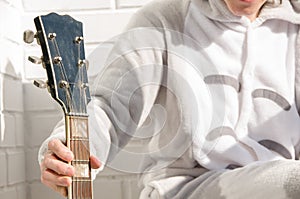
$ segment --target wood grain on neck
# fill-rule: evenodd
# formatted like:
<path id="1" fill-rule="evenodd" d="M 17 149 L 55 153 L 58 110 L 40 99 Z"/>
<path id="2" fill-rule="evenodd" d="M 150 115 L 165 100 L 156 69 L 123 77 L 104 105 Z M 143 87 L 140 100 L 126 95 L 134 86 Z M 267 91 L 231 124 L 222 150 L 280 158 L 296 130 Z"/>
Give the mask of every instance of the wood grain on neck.
<path id="1" fill-rule="evenodd" d="M 92 188 L 91 174 L 90 159 L 89 139 L 88 124 L 88 117 L 84 116 L 66 116 L 66 130 L 67 146 L 70 148 L 74 155 L 74 159 L 71 163 L 75 169 L 75 174 L 72 179 L 72 185 L 68 189 L 68 199 L 93 199 Z"/>

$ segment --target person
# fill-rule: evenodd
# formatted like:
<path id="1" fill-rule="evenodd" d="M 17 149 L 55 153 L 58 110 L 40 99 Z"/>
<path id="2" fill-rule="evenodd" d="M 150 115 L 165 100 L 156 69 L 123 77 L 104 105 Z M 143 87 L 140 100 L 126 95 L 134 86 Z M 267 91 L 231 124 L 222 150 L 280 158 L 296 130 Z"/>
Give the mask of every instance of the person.
<path id="1" fill-rule="evenodd" d="M 132 18 L 125 33 L 117 39 L 103 70 L 92 78 L 94 97 L 89 105 L 91 148 L 91 168 L 98 169 L 109 164 L 131 138 L 147 140 L 147 150 L 140 155 L 143 165 L 137 169 L 142 175 L 141 182 L 144 186 L 139 198 L 210 198 L 234 199 L 247 198 L 299 198 L 300 190 L 299 154 L 300 146 L 300 124 L 297 104 L 298 96 L 297 67 L 300 63 L 299 44 L 300 2 L 296 0 L 271 1 L 267 0 L 155 0 L 142 8 Z M 58 125 L 50 137 L 42 144 L 39 154 L 42 183 L 66 196 L 66 188 L 71 182 L 71 177 L 75 172 L 73 167 L 66 163 L 72 160 L 73 156 L 71 151 L 65 147 L 63 120 Z"/>

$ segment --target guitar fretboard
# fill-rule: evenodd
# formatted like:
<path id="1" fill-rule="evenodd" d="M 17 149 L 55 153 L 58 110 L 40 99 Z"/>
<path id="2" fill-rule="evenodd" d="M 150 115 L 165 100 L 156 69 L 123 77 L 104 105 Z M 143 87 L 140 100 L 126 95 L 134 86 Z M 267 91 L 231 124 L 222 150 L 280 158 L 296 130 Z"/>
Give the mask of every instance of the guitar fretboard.
<path id="1" fill-rule="evenodd" d="M 66 116 L 67 140 L 67 144 L 68 146 L 74 154 L 74 158 L 71 163 L 75 169 L 75 174 L 72 179 L 72 184 L 69 188 L 69 193 L 68 195 L 70 199 L 92 199 L 92 191 L 91 172 L 91 168 L 89 162 L 90 153 L 89 146 L 88 122 L 88 117 L 72 116 Z"/>

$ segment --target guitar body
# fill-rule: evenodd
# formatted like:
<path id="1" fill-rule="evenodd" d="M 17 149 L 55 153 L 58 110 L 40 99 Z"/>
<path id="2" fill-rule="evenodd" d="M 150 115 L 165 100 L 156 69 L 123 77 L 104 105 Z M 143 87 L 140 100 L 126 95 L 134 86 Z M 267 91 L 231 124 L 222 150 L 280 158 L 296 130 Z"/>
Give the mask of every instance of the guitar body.
<path id="1" fill-rule="evenodd" d="M 53 13 L 43 16 L 39 16 L 34 19 L 37 31 L 35 36 L 41 46 L 43 54 L 42 61 L 47 73 L 48 78 L 47 83 L 48 90 L 53 98 L 60 104 L 64 112 L 65 117 L 66 135 L 66 144 L 74 154 L 74 158 L 71 163 L 75 169 L 75 174 L 72 178 L 72 184 L 68 189 L 68 199 L 75 199 L 80 198 L 89 199 L 93 199 L 91 172 L 91 168 L 89 160 L 90 155 L 89 144 L 87 105 L 90 101 L 90 95 L 87 74 L 87 68 L 85 60 L 84 45 L 83 38 L 82 23 L 75 20 L 67 15 L 61 16 Z"/>

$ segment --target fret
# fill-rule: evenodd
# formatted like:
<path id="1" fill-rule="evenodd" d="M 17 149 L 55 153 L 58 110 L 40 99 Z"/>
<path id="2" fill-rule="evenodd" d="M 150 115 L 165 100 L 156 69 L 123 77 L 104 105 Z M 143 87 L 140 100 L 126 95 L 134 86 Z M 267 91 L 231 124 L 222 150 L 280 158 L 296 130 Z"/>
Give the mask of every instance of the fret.
<path id="1" fill-rule="evenodd" d="M 87 179 L 81 179 L 73 178 L 72 181 L 75 182 L 90 182 L 93 180 Z"/>
<path id="2" fill-rule="evenodd" d="M 70 162 L 74 163 L 78 163 L 81 164 L 79 163 L 84 164 L 88 164 L 89 162 L 89 160 L 83 160 L 75 159 Z"/>
<path id="3" fill-rule="evenodd" d="M 88 114 L 84 113 L 81 113 L 72 112 L 68 113 L 68 116 L 79 117 L 88 117 Z"/>
<path id="4" fill-rule="evenodd" d="M 73 137 L 69 139 L 71 140 L 69 141 L 89 141 L 89 139 L 87 138 Z"/>

